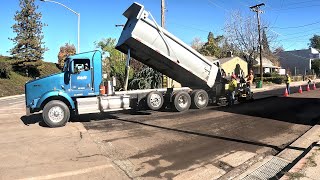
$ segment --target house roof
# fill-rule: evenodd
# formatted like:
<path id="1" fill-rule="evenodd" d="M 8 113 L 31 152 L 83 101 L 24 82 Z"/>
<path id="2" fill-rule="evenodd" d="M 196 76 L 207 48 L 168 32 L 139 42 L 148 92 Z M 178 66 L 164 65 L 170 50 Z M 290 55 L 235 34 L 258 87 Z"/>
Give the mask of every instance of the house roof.
<path id="1" fill-rule="evenodd" d="M 308 60 L 316 58 L 319 58 L 319 53 L 316 49 L 312 48 L 310 49 L 297 50 L 291 51 L 283 51 L 278 53 L 280 60 L 299 60 L 297 59 L 304 60 Z"/>
<path id="2" fill-rule="evenodd" d="M 262 65 L 263 67 L 272 68 L 281 68 L 278 66 L 276 66 L 272 63 L 273 62 L 265 57 L 262 57 Z M 253 63 L 254 66 L 260 66 L 260 59 L 259 57 L 255 59 Z"/>
<path id="3" fill-rule="evenodd" d="M 206 56 L 204 57 L 211 61 L 214 61 L 218 59 L 219 58 L 217 58 L 214 56 Z"/>
<path id="4" fill-rule="evenodd" d="M 244 61 L 243 59 L 237 56 L 224 58 L 218 59 L 214 57 L 209 56 L 205 56 L 206 58 L 212 61 L 220 60 L 218 61 L 220 62 L 218 63 L 223 64 L 233 59 L 238 58 Z"/>

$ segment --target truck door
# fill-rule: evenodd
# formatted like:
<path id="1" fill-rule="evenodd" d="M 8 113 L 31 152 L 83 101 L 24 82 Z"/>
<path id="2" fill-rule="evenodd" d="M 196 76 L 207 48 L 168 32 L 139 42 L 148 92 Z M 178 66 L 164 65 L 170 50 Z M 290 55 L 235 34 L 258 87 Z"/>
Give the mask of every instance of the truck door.
<path id="1" fill-rule="evenodd" d="M 89 95 L 93 92 L 92 87 L 92 71 L 93 69 L 91 67 L 90 59 L 74 59 L 72 64 L 74 69 L 74 73 L 72 74 L 71 75 L 70 79 L 71 89 L 74 94 L 74 96 L 82 96 Z"/>

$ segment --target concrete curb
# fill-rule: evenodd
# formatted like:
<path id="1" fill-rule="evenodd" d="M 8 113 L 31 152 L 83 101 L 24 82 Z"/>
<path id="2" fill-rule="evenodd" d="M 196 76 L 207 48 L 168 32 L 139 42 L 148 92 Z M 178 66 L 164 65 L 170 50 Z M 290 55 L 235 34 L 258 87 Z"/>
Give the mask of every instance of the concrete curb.
<path id="1" fill-rule="evenodd" d="M 252 92 L 255 93 L 263 92 L 265 91 L 276 90 L 285 88 L 287 86 L 284 84 L 280 84 L 282 85 L 276 85 L 270 86 L 259 88 L 252 88 Z M 305 81 L 300 81 L 296 82 L 293 82 L 291 86 L 292 87 L 299 87 L 300 85 L 302 86 L 307 85 L 307 82 Z M 311 84 L 315 83 L 319 83 L 320 81 L 320 79 L 316 79 L 314 80 L 313 80 Z"/>
<path id="2" fill-rule="evenodd" d="M 21 97 L 25 96 L 25 94 L 20 94 L 22 95 L 16 95 L 10 96 L 0 97 L 0 100 L 2 100 L 14 98 Z"/>
<path id="3" fill-rule="evenodd" d="M 318 142 L 319 142 L 319 139 L 320 125 L 316 125 L 311 128 L 304 134 L 298 138 L 284 149 L 280 152 L 277 155 L 264 158 L 263 160 L 254 164 L 250 167 L 244 172 L 238 175 L 236 179 L 243 179 L 248 176 L 249 176 L 256 170 L 268 162 L 268 158 L 276 157 L 286 162 L 288 162 L 288 166 L 285 167 L 282 171 L 278 172 L 275 176 L 280 176 L 284 177 L 279 179 L 286 180 L 286 176 L 282 176 L 282 173 L 293 171 L 294 166 L 297 165 L 300 160 L 308 156 L 306 156 L 309 152 L 308 148 L 310 148 L 313 143 Z"/>

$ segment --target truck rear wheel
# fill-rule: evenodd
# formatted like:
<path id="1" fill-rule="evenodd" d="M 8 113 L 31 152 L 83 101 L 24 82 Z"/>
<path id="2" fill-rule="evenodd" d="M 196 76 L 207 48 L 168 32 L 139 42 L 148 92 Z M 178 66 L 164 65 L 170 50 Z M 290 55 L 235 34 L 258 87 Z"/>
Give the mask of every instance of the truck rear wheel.
<path id="1" fill-rule="evenodd" d="M 157 91 L 153 91 L 149 93 L 148 94 L 146 98 L 147 98 L 146 100 L 148 108 L 152 110 L 159 110 L 162 106 L 164 102 L 164 99 L 162 93 L 161 93 Z"/>
<path id="2" fill-rule="evenodd" d="M 192 103 L 192 107 L 195 108 L 200 109 L 205 108 L 208 104 L 209 100 L 208 93 L 206 91 L 202 90 L 194 90 L 191 94 Z"/>
<path id="3" fill-rule="evenodd" d="M 50 127 L 54 128 L 55 127 L 60 127 L 65 125 L 69 119 L 70 117 L 70 111 L 68 107 L 64 102 L 58 100 L 54 100 L 49 102 L 44 106 L 42 115 L 43 117 L 44 122 Z"/>
<path id="4" fill-rule="evenodd" d="M 185 111 L 189 109 L 191 104 L 191 99 L 190 95 L 186 92 L 184 91 L 180 91 L 173 95 L 173 104 L 176 111 L 181 112 Z"/>

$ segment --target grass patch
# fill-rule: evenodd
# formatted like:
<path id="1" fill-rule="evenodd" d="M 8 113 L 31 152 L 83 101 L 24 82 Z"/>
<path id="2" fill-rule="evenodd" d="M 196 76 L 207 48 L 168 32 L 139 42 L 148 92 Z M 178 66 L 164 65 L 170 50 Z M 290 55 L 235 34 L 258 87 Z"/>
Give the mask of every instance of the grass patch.
<path id="1" fill-rule="evenodd" d="M 46 76 L 52 74 L 59 72 L 60 72 L 62 71 L 58 68 L 57 67 L 55 63 L 43 62 L 41 66 L 38 67 L 38 68 L 40 72 L 40 77 Z"/>
<path id="2" fill-rule="evenodd" d="M 294 180 L 299 179 L 305 177 L 305 175 L 304 174 L 300 172 L 296 172 L 292 173 L 291 172 L 287 172 L 285 175 L 290 179 L 288 180 Z"/>
<path id="3" fill-rule="evenodd" d="M 24 94 L 24 86 L 26 82 L 32 79 L 32 78 L 24 76 L 24 74 L 25 73 L 12 70 L 10 70 L 10 78 L 0 78 L 0 97 L 9 96 L 13 95 Z M 57 68 L 56 63 L 42 62 L 42 65 L 38 67 L 39 73 L 40 73 L 40 77 L 43 77 L 54 73 L 61 72 L 61 70 Z M 15 61 L 10 57 L 0 56 L 0 62 L 7 62 L 11 64 L 11 63 Z"/>
<path id="4" fill-rule="evenodd" d="M 15 95 L 20 94 L 24 94 L 24 84 L 32 78 L 30 78 L 22 76 L 19 74 L 15 72 L 11 72 L 11 74 L 10 79 L 0 79 L 0 97 L 7 96 Z"/>
<path id="5" fill-rule="evenodd" d="M 306 158 L 307 160 L 307 166 L 310 167 L 316 167 L 317 166 L 317 162 L 315 160 L 315 156 L 319 154 L 318 153 L 317 151 L 320 149 L 317 149 L 316 151 L 311 154 L 312 155 Z"/>

